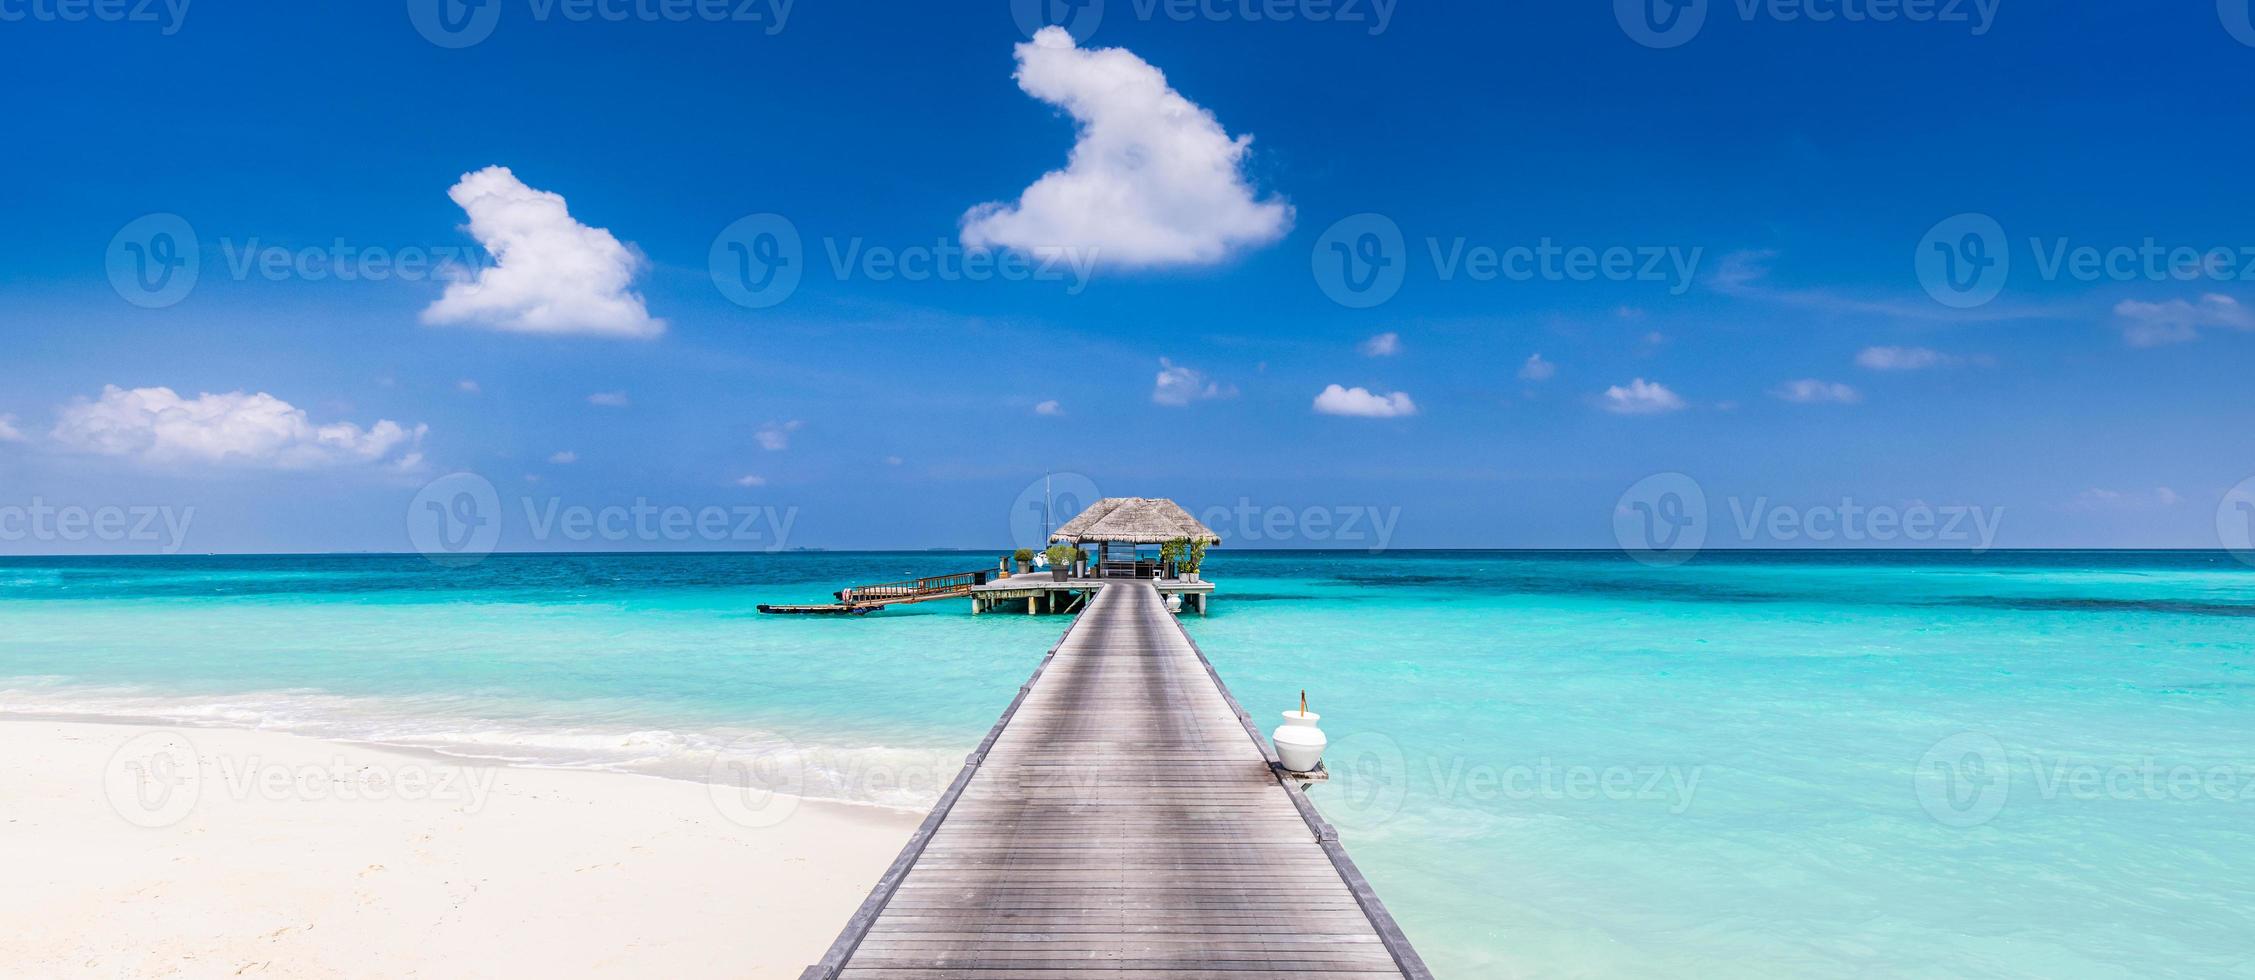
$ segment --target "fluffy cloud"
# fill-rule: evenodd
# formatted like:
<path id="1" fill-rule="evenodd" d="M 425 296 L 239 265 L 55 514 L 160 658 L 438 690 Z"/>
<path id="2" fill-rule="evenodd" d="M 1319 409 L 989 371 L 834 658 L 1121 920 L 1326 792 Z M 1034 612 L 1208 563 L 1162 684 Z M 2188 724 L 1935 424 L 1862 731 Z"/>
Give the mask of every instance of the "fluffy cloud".
<path id="1" fill-rule="evenodd" d="M 1234 386 L 1222 386 L 1196 369 L 1176 364 L 1165 358 L 1160 358 L 1161 369 L 1157 374 L 1152 399 L 1156 404 L 1179 407 L 1200 400 L 1233 397 L 1237 392 Z"/>
<path id="2" fill-rule="evenodd" d="M 962 240 L 968 247 L 1009 247 L 1037 255 L 1088 253 L 1097 261 L 1133 267 L 1216 264 L 1236 250 L 1274 242 L 1290 228 L 1293 210 L 1283 200 L 1259 200 L 1241 172 L 1251 137 L 1231 138 L 1212 114 L 1169 88 L 1161 71 L 1125 49 L 1080 49 L 1064 29 L 1049 26 L 1016 47 L 1016 82 L 1028 95 L 1060 107 L 1074 118 L 1079 131 L 1065 168 L 1045 174 L 1022 192 L 1016 204 L 991 202 L 969 209 L 963 221 Z"/>
<path id="3" fill-rule="evenodd" d="M 577 452 L 566 450 L 554 453 L 547 459 L 551 464 L 566 465 L 576 463 L 578 459 Z"/>
<path id="4" fill-rule="evenodd" d="M 625 338 L 653 338 L 663 333 L 666 322 L 650 317 L 642 297 L 629 288 L 646 261 L 606 230 L 583 225 L 570 215 L 563 196 L 527 187 L 506 167 L 495 166 L 464 175 L 448 194 L 468 215 L 467 231 L 490 253 L 494 264 L 471 275 L 463 272 L 421 316 L 427 324 L 473 324 L 510 332 L 541 334 L 578 334 Z"/>
<path id="5" fill-rule="evenodd" d="M 803 428 L 804 423 L 800 419 L 784 422 L 770 422 L 762 426 L 755 434 L 755 438 L 762 448 L 769 451 L 781 451 L 788 448 L 791 434 Z"/>
<path id="6" fill-rule="evenodd" d="M 1957 358 L 1928 348 L 1914 347 L 1875 346 L 1866 348 L 1857 354 L 1856 363 L 1865 369 L 1888 371 L 1910 371 L 1949 366 L 1959 363 Z"/>
<path id="7" fill-rule="evenodd" d="M 25 441 L 25 437 L 16 425 L 16 417 L 11 414 L 0 414 L 0 442 L 18 442 Z"/>
<path id="8" fill-rule="evenodd" d="M 1680 397 L 1662 384 L 1636 377 L 1628 386 L 1611 386 L 1604 392 L 1602 404 L 1606 411 L 1623 415 L 1648 415 L 1669 413 L 1685 408 L 1686 404 Z"/>
<path id="9" fill-rule="evenodd" d="M 421 458 L 412 451 L 428 429 L 422 425 L 410 430 L 390 420 L 379 420 L 367 429 L 345 422 L 315 425 L 304 411 L 266 393 L 203 394 L 189 400 L 164 387 L 126 390 L 107 385 L 98 400 L 81 399 L 62 408 L 52 437 L 63 446 L 82 452 L 133 459 L 151 464 L 208 463 L 291 469 L 380 462 L 405 449 L 393 463 L 412 468 Z"/>
<path id="10" fill-rule="evenodd" d="M 1388 357 L 1397 355 L 1402 349 L 1401 341 L 1397 332 L 1386 332 L 1374 336 L 1363 342 L 1358 348 L 1365 357 Z"/>
<path id="11" fill-rule="evenodd" d="M 456 384 L 457 390 L 463 393 L 474 395 L 482 393 L 482 389 L 477 381 L 470 379 L 461 379 Z"/>
<path id="12" fill-rule="evenodd" d="M 2118 304 L 2114 310 L 2127 341 L 2134 346 L 2146 347 L 2189 341 L 2197 338 L 2200 330 L 2206 328 L 2225 328 L 2239 330 L 2255 330 L 2255 314 L 2231 297 L 2219 294 L 2208 294 L 2193 302 L 2180 299 L 2159 303 L 2126 300 Z"/>
<path id="13" fill-rule="evenodd" d="M 1314 398 L 1313 409 L 1320 414 L 1372 418 L 1387 418 L 1404 417 L 1416 414 L 1418 410 L 1410 396 L 1403 392 L 1380 395 L 1361 387 L 1347 388 L 1332 383 Z"/>
<path id="14" fill-rule="evenodd" d="M 1543 381 L 1552 378 L 1556 372 L 1556 365 L 1544 359 L 1539 353 L 1534 353 L 1524 362 L 1518 373 L 1519 378 L 1530 381 Z"/>
<path id="15" fill-rule="evenodd" d="M 753 488 L 767 486 L 767 479 L 758 475 L 748 474 L 738 478 L 735 482 L 738 487 Z"/>
<path id="16" fill-rule="evenodd" d="M 1045 400 L 1035 405 L 1033 410 L 1035 414 L 1046 416 L 1061 416 L 1065 414 L 1058 400 Z"/>
<path id="17" fill-rule="evenodd" d="M 592 406 L 622 408 L 630 406 L 630 399 L 626 391 L 614 391 L 610 392 L 600 392 L 589 395 L 587 400 Z"/>
<path id="18" fill-rule="evenodd" d="M 1812 379 L 1800 379 L 1786 382 L 1772 391 L 1775 396 L 1785 401 L 1805 404 L 1826 403 L 1849 404 L 1860 401 L 1860 393 L 1849 385 Z"/>

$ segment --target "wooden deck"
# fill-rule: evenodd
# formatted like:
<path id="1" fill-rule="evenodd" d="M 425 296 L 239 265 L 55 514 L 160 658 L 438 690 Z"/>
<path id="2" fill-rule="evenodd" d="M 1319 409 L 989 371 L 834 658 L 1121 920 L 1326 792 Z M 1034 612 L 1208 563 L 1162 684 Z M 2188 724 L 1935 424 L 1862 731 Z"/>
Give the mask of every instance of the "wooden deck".
<path id="1" fill-rule="evenodd" d="M 1369 980 L 1431 976 L 1312 805 L 1278 778 L 1273 753 L 1147 581 L 1107 581 L 1025 686 L 820 963 L 807 969 L 801 980 L 1051 980 L 1090 973 L 1128 980 Z"/>

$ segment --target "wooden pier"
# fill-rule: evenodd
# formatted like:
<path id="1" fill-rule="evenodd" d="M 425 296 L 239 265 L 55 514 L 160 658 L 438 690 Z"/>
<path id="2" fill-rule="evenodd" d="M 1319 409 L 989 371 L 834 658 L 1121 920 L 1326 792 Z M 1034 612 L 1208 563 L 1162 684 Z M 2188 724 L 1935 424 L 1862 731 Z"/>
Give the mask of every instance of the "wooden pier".
<path id="1" fill-rule="evenodd" d="M 1269 745 L 1146 580 L 1106 581 L 1014 700 L 821 961 L 804 972 L 801 980 L 1051 980 L 1088 973 L 1129 980 L 1175 977 L 1209 980 L 1430 980 L 1427 969 L 1302 791 L 1288 787 Z"/>
<path id="2" fill-rule="evenodd" d="M 1041 572 L 987 580 L 970 590 L 973 614 L 995 611 L 1023 600 L 1025 611 L 1030 614 L 1077 612 L 1085 608 L 1090 596 L 1108 582 L 1123 581 L 1112 578 L 1067 577 L 1062 579 Z M 1215 587 L 1213 583 L 1172 578 L 1140 580 L 1155 588 L 1163 599 L 1179 596 L 1183 610 L 1205 614 Z"/>

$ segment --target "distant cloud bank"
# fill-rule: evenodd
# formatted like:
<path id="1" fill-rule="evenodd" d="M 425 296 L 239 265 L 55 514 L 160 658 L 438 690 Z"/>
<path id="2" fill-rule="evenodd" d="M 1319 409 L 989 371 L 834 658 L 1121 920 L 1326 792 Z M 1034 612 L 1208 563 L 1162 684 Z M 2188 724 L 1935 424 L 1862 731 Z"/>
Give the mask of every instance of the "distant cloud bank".
<path id="1" fill-rule="evenodd" d="M 306 412 L 267 393 L 202 394 L 190 400 L 165 387 L 126 389 L 107 385 L 98 399 L 81 399 L 62 408 L 52 438 L 70 450 L 161 465 L 195 463 L 290 469 L 387 462 L 409 469 L 422 461 L 414 450 L 428 430 L 424 425 L 408 429 L 391 420 L 380 420 L 365 429 L 348 422 L 314 424 Z"/>

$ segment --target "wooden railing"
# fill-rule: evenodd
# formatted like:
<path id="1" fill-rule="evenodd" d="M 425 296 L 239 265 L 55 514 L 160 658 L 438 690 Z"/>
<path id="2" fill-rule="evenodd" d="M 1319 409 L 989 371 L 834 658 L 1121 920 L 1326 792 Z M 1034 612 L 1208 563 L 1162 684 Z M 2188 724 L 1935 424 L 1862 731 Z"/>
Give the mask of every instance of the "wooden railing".
<path id="1" fill-rule="evenodd" d="M 902 599 L 937 593 L 959 592 L 985 582 L 989 573 L 983 570 L 978 570 L 897 582 L 851 587 L 835 593 L 837 599 L 842 602 Z"/>

